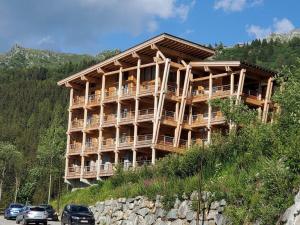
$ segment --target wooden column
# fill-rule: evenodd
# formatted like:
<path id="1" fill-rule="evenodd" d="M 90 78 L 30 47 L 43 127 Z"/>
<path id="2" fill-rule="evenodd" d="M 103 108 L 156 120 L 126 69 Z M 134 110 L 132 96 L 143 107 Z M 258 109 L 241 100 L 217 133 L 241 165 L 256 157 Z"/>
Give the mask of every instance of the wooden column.
<path id="1" fill-rule="evenodd" d="M 188 123 L 191 127 L 192 121 L 192 116 L 193 112 L 192 103 L 189 107 L 189 112 Z M 191 128 L 188 132 L 188 147 L 191 147 L 192 143 L 192 138 L 191 140 L 192 134 Z M 189 96 L 191 96 L 192 90 L 192 86 L 190 86 Z M 193 74 L 191 74 L 191 79 L 193 79 Z"/>
<path id="2" fill-rule="evenodd" d="M 262 99 L 262 83 L 263 82 L 259 81 L 258 88 L 258 100 L 261 101 Z M 262 118 L 262 108 L 263 107 L 259 106 L 258 111 L 258 116 L 261 121 Z"/>
<path id="3" fill-rule="evenodd" d="M 230 101 L 231 107 L 233 106 L 233 102 L 234 90 L 235 86 L 234 88 L 234 73 L 231 73 L 230 76 Z M 234 126 L 231 120 L 230 119 L 229 125 L 229 129 L 232 130 L 233 126 Z"/>
<path id="4" fill-rule="evenodd" d="M 208 144 L 212 143 L 211 142 L 211 125 L 212 109 L 211 102 L 210 102 L 212 98 L 213 81 L 212 77 L 212 73 L 210 70 L 209 79 L 209 88 L 208 105 L 208 124 L 207 122 L 208 133 L 207 138 L 208 136 Z"/>
<path id="5" fill-rule="evenodd" d="M 176 95 L 179 99 L 180 93 L 180 70 L 178 69 L 177 71 L 176 84 L 177 86 Z M 180 105 L 178 101 L 176 102 L 176 106 L 175 113 L 176 111 L 175 116 L 177 122 L 179 115 L 179 107 Z"/>
<path id="6" fill-rule="evenodd" d="M 100 173 L 100 169 L 102 162 L 102 157 L 101 153 L 103 140 L 103 127 L 104 109 L 104 102 L 103 104 L 105 93 L 105 75 L 102 72 L 101 94 L 100 103 L 100 108 L 99 125 L 99 139 L 98 152 L 98 156 L 97 173 L 97 177 L 99 180 Z"/>
<path id="7" fill-rule="evenodd" d="M 116 135 L 116 140 L 115 157 L 115 163 L 117 166 L 118 162 L 118 149 L 119 145 L 120 129 L 119 125 L 120 121 L 121 113 L 121 105 L 120 98 L 122 91 L 122 78 L 123 76 L 122 67 L 120 67 L 119 72 L 119 79 L 118 90 L 117 107 L 117 118 Z"/>
<path id="8" fill-rule="evenodd" d="M 90 81 L 86 80 L 85 91 L 85 98 L 84 113 L 84 117 L 83 134 L 82 144 L 81 161 L 81 179 L 83 178 L 84 168 L 84 155 L 86 144 L 86 136 L 87 118 L 87 113 L 88 115 L 87 106 L 88 102 L 89 88 L 89 82 Z"/>
<path id="9" fill-rule="evenodd" d="M 151 162 L 154 166 L 155 165 L 156 159 L 156 150 L 153 146 L 152 148 L 152 157 Z"/>
<path id="10" fill-rule="evenodd" d="M 135 110 L 134 127 L 134 139 L 133 156 L 133 166 L 135 169 L 136 165 L 136 149 L 138 134 L 138 124 L 139 106 L 139 100 L 140 82 L 140 73 L 141 59 L 139 58 L 137 62 L 137 81 L 136 88 L 135 105 Z"/>
<path id="11" fill-rule="evenodd" d="M 269 104 L 271 96 L 272 91 L 273 81 L 272 82 L 273 78 L 271 76 L 268 80 L 268 84 L 267 88 L 264 102 L 264 106 L 263 113 L 262 122 L 266 123 L 267 121 L 268 116 Z"/>
<path id="12" fill-rule="evenodd" d="M 241 100 L 241 96 L 243 91 L 244 82 L 245 78 L 245 74 L 246 70 L 244 69 L 242 69 L 240 73 L 238 88 L 237 92 L 236 103 L 234 104 L 238 105 L 239 104 Z"/>
<path id="13" fill-rule="evenodd" d="M 68 125 L 67 140 L 67 144 L 65 158 L 65 181 L 67 176 L 68 170 L 69 160 L 68 156 L 70 147 L 71 141 L 70 131 L 72 122 L 72 108 L 73 102 L 74 90 L 72 86 L 70 89 L 69 103 L 69 107 L 68 112 L 69 110 L 68 121 Z"/>

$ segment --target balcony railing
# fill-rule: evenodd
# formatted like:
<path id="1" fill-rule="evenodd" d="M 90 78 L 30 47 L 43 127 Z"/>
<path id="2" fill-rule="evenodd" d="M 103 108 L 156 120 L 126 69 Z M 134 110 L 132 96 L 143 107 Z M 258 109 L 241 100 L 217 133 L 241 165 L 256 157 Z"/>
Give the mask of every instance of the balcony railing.
<path id="1" fill-rule="evenodd" d="M 100 178 L 102 176 L 112 176 L 114 174 L 115 168 L 114 170 L 115 164 L 113 163 L 108 162 L 108 163 L 101 164 L 99 170 L 99 174 Z"/>
<path id="2" fill-rule="evenodd" d="M 84 105 L 85 101 L 85 100 L 84 96 L 74 96 L 72 104 L 72 107 L 79 107 Z"/>
<path id="3" fill-rule="evenodd" d="M 75 144 L 70 144 L 69 147 L 69 154 L 77 154 L 81 153 L 82 147 L 83 146 L 79 143 L 73 143 Z"/>
<path id="4" fill-rule="evenodd" d="M 83 128 L 84 120 L 82 119 L 74 119 L 71 123 L 71 130 L 78 129 L 82 129 Z"/>
<path id="5" fill-rule="evenodd" d="M 112 125 L 116 123 L 117 118 L 117 114 L 106 114 L 108 115 L 104 115 L 103 118 L 103 126 L 110 125 Z"/>
<path id="6" fill-rule="evenodd" d="M 138 113 L 138 121 L 149 119 L 153 119 L 154 115 L 154 109 L 141 109 L 143 110 L 139 110 Z"/>
<path id="7" fill-rule="evenodd" d="M 120 148 L 125 147 L 129 147 L 133 146 L 134 141 L 134 137 L 132 136 L 122 136 L 124 137 L 120 137 L 119 140 L 119 146 Z"/>
<path id="8" fill-rule="evenodd" d="M 94 95 L 89 95 L 88 98 L 88 105 L 91 105 L 100 104 L 101 96 L 100 94 L 92 94 Z"/>
<path id="9" fill-rule="evenodd" d="M 174 137 L 162 135 L 161 137 L 160 135 L 157 141 L 157 145 L 161 148 L 167 151 L 178 152 L 182 152 L 183 150 L 184 149 L 188 147 L 187 142 L 186 140 L 180 139 L 179 141 L 179 145 L 178 147 L 174 147 Z"/>
<path id="10" fill-rule="evenodd" d="M 135 118 L 135 112 L 133 111 L 125 112 L 123 111 L 120 116 L 120 120 L 121 124 L 123 122 L 133 122 Z"/>
<path id="11" fill-rule="evenodd" d="M 97 153 L 98 151 L 99 146 L 98 141 L 93 141 L 95 142 L 86 142 L 85 147 L 85 152 L 88 153 Z"/>
<path id="12" fill-rule="evenodd" d="M 75 165 L 73 166 L 68 168 L 67 175 L 67 177 L 74 178 L 79 178 L 81 174 L 81 167 L 79 165 Z"/>
<path id="13" fill-rule="evenodd" d="M 245 95 L 251 98 L 258 99 L 259 95 L 259 94 L 258 90 L 248 89 L 250 88 L 244 88 L 243 93 Z"/>
<path id="14" fill-rule="evenodd" d="M 152 140 L 153 136 L 152 134 L 146 134 L 144 135 L 138 135 L 137 137 L 137 141 L 136 145 L 139 146 L 150 145 L 152 144 Z"/>
<path id="15" fill-rule="evenodd" d="M 97 129 L 99 127 L 100 123 L 100 119 L 98 117 L 94 117 L 92 118 L 87 120 L 87 128 L 90 129 Z"/>
<path id="16" fill-rule="evenodd" d="M 117 99 L 118 92 L 116 91 L 118 90 L 115 90 L 111 91 L 105 91 L 104 100 L 104 102 L 111 101 L 113 101 Z"/>
<path id="17" fill-rule="evenodd" d="M 209 119 L 208 113 L 203 113 L 205 114 L 201 114 L 193 115 L 192 118 L 192 125 L 206 125 L 208 122 L 208 117 Z M 222 115 L 221 111 L 214 111 L 216 112 L 212 112 L 211 118 L 211 122 L 221 122 L 225 120 L 224 116 Z"/>
<path id="18" fill-rule="evenodd" d="M 163 111 L 162 115 L 162 119 L 174 121 L 176 121 L 176 117 L 175 112 L 171 111 L 170 111 L 164 110 L 166 111 Z"/>
<path id="19" fill-rule="evenodd" d="M 139 93 L 140 95 L 153 94 L 155 90 L 155 85 L 151 84 L 142 84 L 141 86 L 140 84 L 140 89 Z"/>
<path id="20" fill-rule="evenodd" d="M 130 87 L 123 87 L 121 91 L 121 95 L 120 98 L 124 98 L 133 97 L 136 95 L 136 87 L 134 86 Z"/>
<path id="21" fill-rule="evenodd" d="M 85 176 L 89 176 L 96 177 L 97 173 L 97 166 L 85 166 L 84 168 L 83 175 Z"/>
<path id="22" fill-rule="evenodd" d="M 116 139 L 114 138 L 108 138 L 110 139 L 106 139 L 102 141 L 101 148 L 103 150 L 110 150 L 115 148 L 116 146 Z"/>

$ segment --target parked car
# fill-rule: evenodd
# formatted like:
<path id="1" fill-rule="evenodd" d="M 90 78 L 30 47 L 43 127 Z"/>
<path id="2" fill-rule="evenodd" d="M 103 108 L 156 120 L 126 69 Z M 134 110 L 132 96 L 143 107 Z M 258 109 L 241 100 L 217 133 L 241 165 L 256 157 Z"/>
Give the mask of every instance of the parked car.
<path id="1" fill-rule="evenodd" d="M 24 205 L 16 203 L 11 203 L 4 211 L 4 218 L 7 219 L 14 219 L 16 218 L 18 214 L 24 206 Z"/>
<path id="2" fill-rule="evenodd" d="M 45 208 L 46 212 L 47 210 L 48 216 L 48 220 L 57 221 L 58 221 L 58 215 L 51 205 L 46 204 L 42 204 L 39 206 Z"/>
<path id="3" fill-rule="evenodd" d="M 66 224 L 71 225 L 95 225 L 95 221 L 93 213 L 92 213 L 88 207 L 80 205 L 76 205 L 70 204 L 71 205 L 66 205 L 63 211 L 61 218 L 61 224 L 64 225 Z"/>
<path id="4" fill-rule="evenodd" d="M 47 219 L 48 215 L 46 210 L 44 207 L 36 206 L 25 206 L 16 217 L 16 223 L 19 224 L 20 222 L 25 225 L 32 223 L 38 224 L 39 223 L 43 223 L 43 225 L 47 225 Z"/>

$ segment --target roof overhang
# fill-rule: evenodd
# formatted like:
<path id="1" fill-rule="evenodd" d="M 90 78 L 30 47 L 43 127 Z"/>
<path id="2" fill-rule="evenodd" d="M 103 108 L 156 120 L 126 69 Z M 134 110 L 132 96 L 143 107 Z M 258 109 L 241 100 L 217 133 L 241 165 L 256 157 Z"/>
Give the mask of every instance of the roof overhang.
<path id="1" fill-rule="evenodd" d="M 169 34 L 164 33 L 142 43 L 130 48 L 119 54 L 113 57 L 95 65 L 88 68 L 79 72 L 60 81 L 57 84 L 61 86 L 67 84 L 67 83 L 79 78 L 82 76 L 96 71 L 123 58 L 129 57 L 134 53 L 138 53 L 138 52 L 155 45 L 164 49 L 168 48 L 178 52 L 184 55 L 188 55 L 194 59 L 202 60 L 214 55 L 215 51 L 212 49 L 196 43 L 192 42 L 186 40 Z"/>

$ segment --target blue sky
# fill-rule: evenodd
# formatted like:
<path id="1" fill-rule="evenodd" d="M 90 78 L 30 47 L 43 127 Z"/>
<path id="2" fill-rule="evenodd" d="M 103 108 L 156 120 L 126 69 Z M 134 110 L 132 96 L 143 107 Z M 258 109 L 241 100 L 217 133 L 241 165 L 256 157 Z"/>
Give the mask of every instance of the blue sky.
<path id="1" fill-rule="evenodd" d="M 232 45 L 239 42 L 245 42 L 264 37 L 271 33 L 284 33 L 300 27 L 299 15 L 300 5 L 300 0 L 50 0 L 0 0 L 0 52 L 6 52 L 16 43 L 26 47 L 41 49 L 47 49 L 65 52 L 95 54 L 103 50 L 117 48 L 123 50 L 160 33 L 166 32 L 202 44 L 212 44 L 222 42 L 226 45 Z"/>

